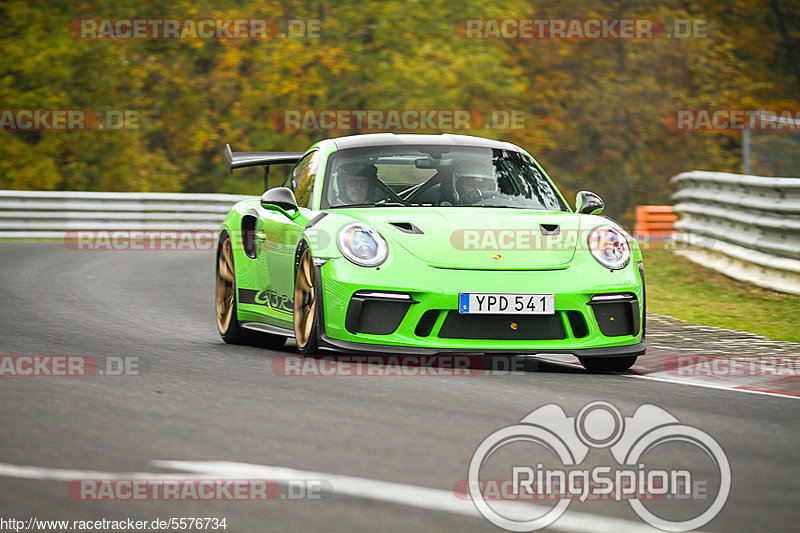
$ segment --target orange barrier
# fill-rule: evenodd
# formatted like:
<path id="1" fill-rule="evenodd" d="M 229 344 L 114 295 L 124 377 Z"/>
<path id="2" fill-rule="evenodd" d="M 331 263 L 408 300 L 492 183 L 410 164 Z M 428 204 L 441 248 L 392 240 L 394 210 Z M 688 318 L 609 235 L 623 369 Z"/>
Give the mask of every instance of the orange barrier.
<path id="1" fill-rule="evenodd" d="M 636 207 L 636 215 L 635 234 L 638 236 L 647 236 L 651 238 L 661 238 L 671 236 L 674 231 L 673 224 L 678 218 L 676 214 L 674 214 L 672 206 L 642 205 Z"/>

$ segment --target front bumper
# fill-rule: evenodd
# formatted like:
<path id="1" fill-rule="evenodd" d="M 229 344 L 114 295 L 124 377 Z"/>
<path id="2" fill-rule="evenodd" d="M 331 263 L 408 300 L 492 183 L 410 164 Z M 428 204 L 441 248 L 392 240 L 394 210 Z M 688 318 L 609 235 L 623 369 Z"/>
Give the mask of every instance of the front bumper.
<path id="1" fill-rule="evenodd" d="M 333 339 L 324 334 L 321 337 L 321 346 L 341 351 L 345 351 L 369 353 L 389 353 L 415 355 L 464 354 L 480 354 L 515 355 L 560 354 L 569 354 L 578 357 L 622 357 L 643 355 L 646 351 L 646 346 L 644 341 L 631 345 L 596 348 L 575 348 L 549 349 L 531 347 L 527 348 L 459 348 L 461 349 L 412 346 L 369 344 Z"/>
<path id="2" fill-rule="evenodd" d="M 481 271 L 434 268 L 401 257 L 378 268 L 361 268 L 342 258 L 328 260 L 319 270 L 322 283 L 321 342 L 328 347 L 347 351 L 420 354 L 461 353 L 533 354 L 542 353 L 565 353 L 583 357 L 641 356 L 646 350 L 643 339 L 644 299 L 642 275 L 634 262 L 621 270 L 612 272 L 593 261 L 575 261 L 568 268 L 532 271 Z M 555 315 L 542 317 L 527 315 L 458 315 L 458 296 L 460 292 L 533 293 L 555 293 Z M 593 297 L 619 295 L 620 299 L 598 300 Z M 407 295 L 407 298 L 392 298 L 385 295 Z M 384 297 L 371 298 L 370 293 L 378 293 Z"/>

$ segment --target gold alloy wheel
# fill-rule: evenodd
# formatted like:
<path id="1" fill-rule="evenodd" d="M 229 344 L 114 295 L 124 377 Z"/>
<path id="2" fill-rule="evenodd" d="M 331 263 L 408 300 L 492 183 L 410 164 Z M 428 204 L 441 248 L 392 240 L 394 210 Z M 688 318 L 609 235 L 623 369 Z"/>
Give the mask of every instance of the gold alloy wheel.
<path id="1" fill-rule="evenodd" d="M 296 342 L 299 348 L 304 349 L 310 341 L 315 318 L 316 296 L 315 276 L 312 257 L 309 250 L 305 250 L 301 257 L 296 277 L 294 292 L 294 326 Z"/>
<path id="2" fill-rule="evenodd" d="M 226 236 L 220 247 L 218 254 L 218 259 L 216 283 L 216 316 L 218 328 L 221 334 L 225 335 L 229 331 L 234 309 L 234 265 L 231 241 L 230 237 Z"/>

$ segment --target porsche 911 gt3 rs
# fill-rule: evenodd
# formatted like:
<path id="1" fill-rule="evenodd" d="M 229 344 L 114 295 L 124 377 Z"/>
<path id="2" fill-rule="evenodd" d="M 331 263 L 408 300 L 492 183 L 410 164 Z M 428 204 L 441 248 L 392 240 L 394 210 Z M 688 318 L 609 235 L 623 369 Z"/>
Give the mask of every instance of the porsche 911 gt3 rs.
<path id="1" fill-rule="evenodd" d="M 261 197 L 235 203 L 221 227 L 217 250 L 216 316 L 219 332 L 226 342 L 241 342 L 248 332 L 258 332 L 276 347 L 293 337 L 301 354 L 310 354 L 322 349 L 412 354 L 462 353 L 573 354 L 590 370 L 626 370 L 645 352 L 645 295 L 642 256 L 636 241 L 613 220 L 599 215 L 604 206 L 598 195 L 584 191 L 578 193 L 573 211 L 539 163 L 525 150 L 510 143 L 469 136 L 380 133 L 325 139 L 303 152 L 233 152 L 227 144 L 224 155 L 229 172 L 241 167 L 260 166 L 295 164 L 281 186 L 268 189 Z"/>

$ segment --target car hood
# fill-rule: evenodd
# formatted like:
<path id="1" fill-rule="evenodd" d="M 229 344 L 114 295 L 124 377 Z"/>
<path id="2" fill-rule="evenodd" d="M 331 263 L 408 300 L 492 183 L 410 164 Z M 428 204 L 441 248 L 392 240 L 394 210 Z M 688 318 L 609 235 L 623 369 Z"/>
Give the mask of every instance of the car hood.
<path id="1" fill-rule="evenodd" d="M 389 241 L 390 251 L 395 244 L 432 266 L 444 268 L 486 270 L 534 270 L 564 268 L 570 263 L 574 255 L 580 229 L 580 216 L 575 214 L 546 212 L 536 210 L 482 207 L 414 208 L 387 207 L 349 210 L 347 214 L 374 227 Z"/>

